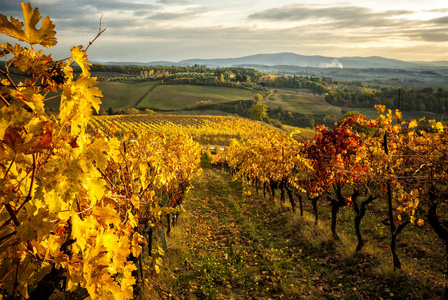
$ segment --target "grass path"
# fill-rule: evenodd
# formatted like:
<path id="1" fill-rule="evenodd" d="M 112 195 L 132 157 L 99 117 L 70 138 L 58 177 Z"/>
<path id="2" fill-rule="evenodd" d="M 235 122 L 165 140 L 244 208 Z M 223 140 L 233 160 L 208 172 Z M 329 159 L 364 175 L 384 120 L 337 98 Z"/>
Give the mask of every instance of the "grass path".
<path id="1" fill-rule="evenodd" d="M 173 243 L 165 255 L 168 272 L 173 272 L 164 278 L 170 278 L 166 284 L 172 288 L 168 291 L 158 291 L 168 299 L 170 295 L 182 299 L 252 299 L 286 298 L 295 299 L 304 292 L 298 283 L 296 264 L 298 257 L 291 253 L 300 253 L 299 249 L 288 249 L 288 240 L 279 235 L 285 218 L 275 218 L 268 213 L 272 210 L 265 207 L 264 200 L 255 198 L 243 199 L 240 183 L 231 181 L 230 176 L 224 172 L 205 166 L 203 174 L 189 193 L 183 216 L 173 233 Z"/>
<path id="2" fill-rule="evenodd" d="M 263 199 L 263 195 L 243 197 L 240 183 L 232 181 L 230 175 L 203 162 L 203 175 L 194 183 L 194 187 L 188 194 L 178 226 L 174 228 L 168 241 L 168 249 L 164 257 L 164 268 L 151 283 L 151 290 L 146 291 L 143 298 L 150 299 L 405 299 L 425 299 L 435 296 L 432 283 L 411 275 L 407 272 L 392 272 L 384 266 L 390 265 L 388 257 L 380 257 L 375 251 L 369 250 L 359 255 L 353 255 L 354 245 L 342 233 L 343 245 L 335 242 L 329 237 L 327 224 L 314 228 L 311 215 L 301 218 L 276 204 Z"/>

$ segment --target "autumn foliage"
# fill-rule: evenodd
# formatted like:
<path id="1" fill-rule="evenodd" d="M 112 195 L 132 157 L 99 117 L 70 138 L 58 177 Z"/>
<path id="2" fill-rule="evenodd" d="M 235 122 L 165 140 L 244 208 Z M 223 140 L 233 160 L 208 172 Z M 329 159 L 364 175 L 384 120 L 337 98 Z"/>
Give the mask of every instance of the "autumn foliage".
<path id="1" fill-rule="evenodd" d="M 387 208 L 384 212 L 384 222 L 389 228 L 391 250 L 394 269 L 401 269 L 401 264 L 397 252 L 397 237 L 407 225 L 423 226 L 425 217 L 444 243 L 448 243 L 448 231 L 436 211 L 446 200 L 448 194 L 446 189 L 447 153 L 446 127 L 441 122 L 420 120 L 401 121 L 402 117 L 399 111 L 386 110 L 384 105 L 377 105 L 379 116 L 375 119 L 367 120 L 361 116 L 346 118 L 334 124 L 333 129 L 317 125 L 314 139 L 304 143 L 299 143 L 293 139 L 276 136 L 256 136 L 251 140 L 241 143 L 235 142 L 223 153 L 211 155 L 211 161 L 229 165 L 237 178 L 241 178 L 247 187 L 246 193 L 250 193 L 249 186 L 261 187 L 256 182 L 262 182 L 272 193 L 276 189 L 281 190 L 282 196 L 286 190 L 290 196 L 297 195 L 301 204 L 303 195 L 307 195 L 312 204 L 317 224 L 318 218 L 319 199 L 322 204 L 328 202 L 331 208 L 331 230 L 335 239 L 339 239 L 336 230 L 338 212 L 343 207 L 352 207 L 354 211 L 354 225 L 358 243 L 355 251 L 360 251 L 365 243 L 362 233 L 362 220 L 368 210 L 369 205 L 374 202 L 383 202 Z M 291 198 L 291 204 L 294 210 L 295 201 Z M 421 211 L 428 208 L 426 217 Z"/>
<path id="2" fill-rule="evenodd" d="M 134 272 L 143 265 L 137 263 L 146 240 L 150 241 L 151 236 L 146 236 L 146 228 L 160 227 L 160 220 L 180 204 L 193 176 L 198 174 L 200 147 L 187 136 L 140 135 L 140 141 L 131 136 L 118 139 L 97 130 L 92 136 L 85 131 L 93 110 L 99 111 L 101 92 L 96 86 L 98 80 L 90 75 L 90 63 L 82 46 L 72 46 L 70 58 L 57 61 L 42 51 L 34 51 L 35 44 L 48 48 L 57 44 L 54 25 L 48 16 L 36 27 L 41 20 L 38 9 L 32 9 L 31 5 L 22 3 L 24 22 L 0 14 L 0 32 L 27 43 L 28 47 L 6 43 L 0 44 L 0 56 L 6 60 L 5 69 L 1 71 L 0 102 L 0 288 L 11 298 L 48 298 L 56 287 L 72 291 L 80 287 L 85 288 L 92 299 L 129 299 L 134 297 L 133 287 L 138 279 Z M 53 113 L 45 104 L 51 98 L 60 99 L 59 111 Z M 20 82 L 11 74 L 13 68 L 28 78 Z M 81 74 L 75 76 L 73 70 L 75 62 L 81 69 Z"/>

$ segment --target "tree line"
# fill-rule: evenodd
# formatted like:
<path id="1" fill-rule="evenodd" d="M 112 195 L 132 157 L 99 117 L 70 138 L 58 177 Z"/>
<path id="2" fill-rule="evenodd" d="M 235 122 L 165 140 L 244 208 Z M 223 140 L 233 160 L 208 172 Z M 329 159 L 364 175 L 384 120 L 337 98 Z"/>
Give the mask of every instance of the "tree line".
<path id="1" fill-rule="evenodd" d="M 437 113 L 445 113 L 448 107 L 448 91 L 441 87 L 434 89 L 429 87 L 419 90 L 404 88 L 382 88 L 378 90 L 367 89 L 360 87 L 354 87 L 350 88 L 339 88 L 328 92 L 324 99 L 330 104 L 347 107 L 371 107 L 376 104 L 382 103 L 387 106 L 399 108 L 403 111 L 427 111 Z"/>

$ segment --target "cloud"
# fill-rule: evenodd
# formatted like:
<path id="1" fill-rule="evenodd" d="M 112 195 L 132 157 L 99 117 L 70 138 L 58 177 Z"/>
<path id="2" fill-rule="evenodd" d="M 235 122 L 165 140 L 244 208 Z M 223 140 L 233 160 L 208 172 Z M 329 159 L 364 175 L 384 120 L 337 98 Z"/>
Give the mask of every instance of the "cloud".
<path id="1" fill-rule="evenodd" d="M 448 8 L 444 8 L 442 9 L 435 9 L 423 10 L 423 12 L 441 13 L 448 13 Z"/>
<path id="2" fill-rule="evenodd" d="M 435 23 L 444 24 L 448 24 L 448 16 L 445 16 L 443 17 L 438 18 L 431 20 Z"/>
<path id="3" fill-rule="evenodd" d="M 380 11 L 350 3 L 341 3 L 330 5 L 315 5 L 297 4 L 298 0 L 282 0 L 281 3 L 294 2 L 296 4 L 281 6 L 268 0 L 258 2 L 230 0 L 223 1 L 214 0 L 34 0 L 30 0 L 33 7 L 39 7 L 42 17 L 49 15 L 55 24 L 59 43 L 55 50 L 59 57 L 66 57 L 70 46 L 81 44 L 85 45 L 98 34 L 99 23 L 102 15 L 102 27 L 108 29 L 89 50 L 89 58 L 93 60 L 126 61 L 172 60 L 176 61 L 193 57 L 208 58 L 250 55 L 258 53 L 291 52 L 309 55 L 323 55 L 335 57 L 346 55 L 384 55 L 389 58 L 391 54 L 400 59 L 405 57 L 398 51 L 407 51 L 405 55 L 412 55 L 407 49 L 428 53 L 433 49 L 438 48 L 438 60 L 448 52 L 447 36 L 448 32 L 448 9 L 431 9 L 430 4 L 425 12 L 434 19 L 428 20 L 418 20 L 416 12 L 407 9 Z M 19 0 L 0 0 L 1 14 L 23 19 Z M 254 11 L 254 7 L 268 7 L 258 12 Z M 313 0 L 318 4 L 320 0 Z"/>
<path id="4" fill-rule="evenodd" d="M 404 10 L 393 10 L 378 12 L 366 7 L 352 6 L 353 5 L 343 6 L 319 6 L 297 5 L 290 5 L 279 8 L 273 8 L 249 15 L 247 19 L 252 20 L 279 22 L 292 22 L 307 21 L 316 24 L 325 24 L 330 25 L 335 28 L 356 27 L 380 27 L 397 25 L 400 21 L 396 18 L 406 15 L 412 14 L 412 11 Z"/>
<path id="5" fill-rule="evenodd" d="M 409 36 L 415 40 L 422 40 L 426 42 L 447 43 L 448 43 L 448 33 L 446 28 L 427 28 L 423 30 L 410 30 L 408 33 Z"/>
<path id="6" fill-rule="evenodd" d="M 364 43 L 375 42 L 380 43 L 387 40 L 395 40 L 396 43 L 407 42 L 411 40 L 425 42 L 447 42 L 447 33 L 448 15 L 430 20 L 421 20 L 411 19 L 417 12 L 408 10 L 399 10 L 377 11 L 370 8 L 350 5 L 346 6 L 333 6 L 299 5 L 295 4 L 278 8 L 272 8 L 249 15 L 247 20 L 276 23 L 281 23 L 290 22 L 295 25 L 296 29 L 310 30 L 324 41 L 328 42 L 333 39 L 327 36 L 326 32 L 331 33 L 336 36 L 338 35 L 342 42 L 351 39 L 361 46 Z M 447 13 L 448 9 L 436 9 L 424 11 L 432 13 Z"/>
<path id="7" fill-rule="evenodd" d="M 191 3 L 189 1 L 181 0 L 158 0 L 157 3 L 160 3 L 166 5 L 171 5 L 175 4 L 173 5 L 182 4 L 187 4 Z"/>
<path id="8" fill-rule="evenodd" d="M 38 0 L 40 1 L 30 2 L 33 8 L 38 8 L 43 17 L 50 15 L 51 19 L 56 20 L 62 19 L 69 20 L 73 20 L 87 18 L 93 15 L 109 13 L 113 13 L 120 14 L 138 11 L 150 11 L 160 8 L 157 5 L 137 2 L 128 2 L 112 0 L 51 0 Z M 0 0 L 0 7 L 2 7 L 2 14 L 15 16 L 23 20 L 21 7 L 19 2 L 8 0 Z"/>
<path id="9" fill-rule="evenodd" d="M 0 0 L 1 13 L 7 16 L 11 15 L 10 14 L 10 12 L 21 12 L 21 6 L 19 1 L 4 0 Z"/>
<path id="10" fill-rule="evenodd" d="M 170 13 L 164 12 L 156 13 L 148 17 L 148 19 L 155 20 L 179 20 L 196 18 L 209 11 L 209 9 L 202 7 L 196 7 L 194 8 L 188 9 L 187 11 L 179 13 Z"/>

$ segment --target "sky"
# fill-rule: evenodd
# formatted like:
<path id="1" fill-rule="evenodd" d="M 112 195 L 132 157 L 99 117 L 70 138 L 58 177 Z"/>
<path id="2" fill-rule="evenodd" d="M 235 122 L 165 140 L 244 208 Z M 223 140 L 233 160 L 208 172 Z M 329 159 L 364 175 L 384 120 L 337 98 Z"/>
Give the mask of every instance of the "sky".
<path id="1" fill-rule="evenodd" d="M 238 57 L 262 53 L 290 52 L 303 55 L 318 55 L 334 57 L 359 56 L 379 56 L 409 61 L 433 61 L 448 60 L 448 0 L 346 0 L 339 1 L 321 0 L 120 0 L 30 0 L 32 7 L 38 7 L 43 18 L 49 15 L 56 26 L 58 45 L 45 51 L 53 54 L 53 58 L 60 59 L 70 56 L 70 46 L 88 45 L 101 29 L 108 28 L 88 49 L 88 56 L 91 61 L 137 62 L 166 61 L 178 62 L 185 59 L 200 58 L 223 58 Z M 23 20 L 20 0 L 0 0 L 0 13 Z M 0 42 L 17 42 L 4 34 L 0 34 Z"/>

